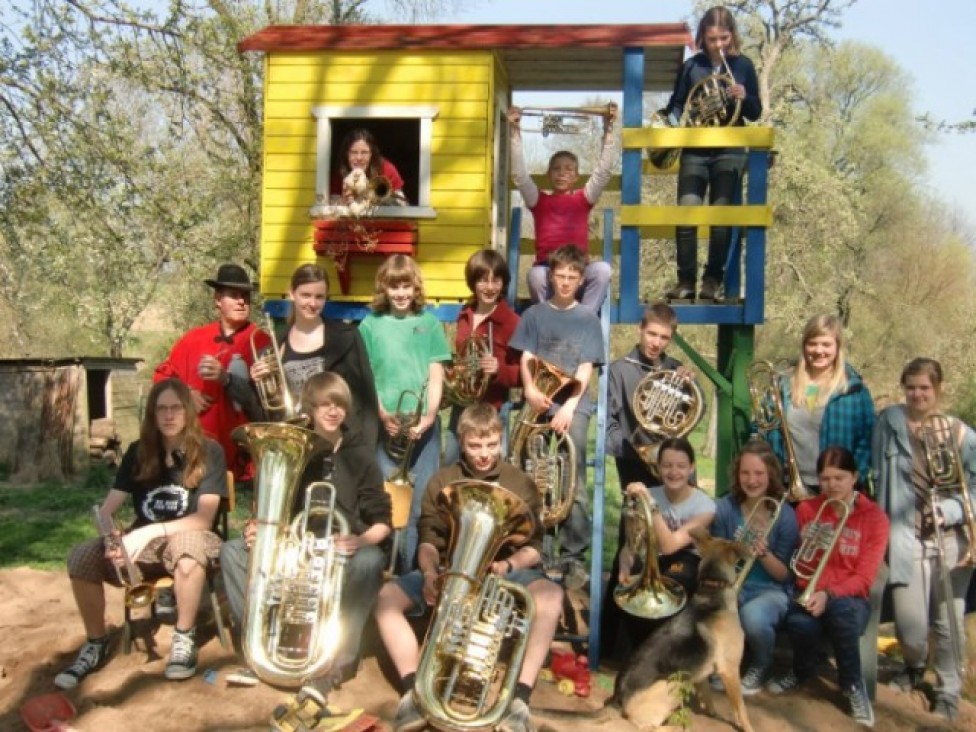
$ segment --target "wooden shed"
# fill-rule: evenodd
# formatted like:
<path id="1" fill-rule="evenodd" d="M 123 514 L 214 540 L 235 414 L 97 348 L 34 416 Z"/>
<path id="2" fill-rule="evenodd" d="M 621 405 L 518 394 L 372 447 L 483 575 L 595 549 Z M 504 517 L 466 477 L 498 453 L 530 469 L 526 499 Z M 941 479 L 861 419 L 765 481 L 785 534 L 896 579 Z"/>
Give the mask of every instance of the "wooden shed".
<path id="1" fill-rule="evenodd" d="M 0 462 L 7 466 L 12 479 L 21 483 L 75 476 L 89 468 L 92 459 L 114 461 L 128 443 L 138 438 L 140 417 L 145 383 L 139 374 L 144 362 L 137 358 L 68 357 L 57 359 L 0 359 Z"/>
<path id="2" fill-rule="evenodd" d="M 330 190 L 330 176 L 340 138 L 354 127 L 367 127 L 378 137 L 383 154 L 395 164 L 404 178 L 409 207 L 376 210 L 374 216 L 412 224 L 374 242 L 371 253 L 352 245 L 340 279 L 331 257 L 318 255 L 318 260 L 344 288 L 334 288 L 329 308 L 332 317 L 363 317 L 380 255 L 411 248 L 424 271 L 427 293 L 439 318 L 452 319 L 468 293 L 462 267 L 472 252 L 485 247 L 505 248 L 509 215 L 508 132 L 505 114 L 514 91 L 621 91 L 623 85 L 626 49 L 643 50 L 643 91 L 665 91 L 671 87 L 690 38 L 686 25 L 678 23 L 645 25 L 529 25 L 273 26 L 240 41 L 238 50 L 265 52 L 264 162 L 260 287 L 275 313 L 275 299 L 284 298 L 294 268 L 317 257 L 313 244 L 334 221 L 335 191 Z"/>

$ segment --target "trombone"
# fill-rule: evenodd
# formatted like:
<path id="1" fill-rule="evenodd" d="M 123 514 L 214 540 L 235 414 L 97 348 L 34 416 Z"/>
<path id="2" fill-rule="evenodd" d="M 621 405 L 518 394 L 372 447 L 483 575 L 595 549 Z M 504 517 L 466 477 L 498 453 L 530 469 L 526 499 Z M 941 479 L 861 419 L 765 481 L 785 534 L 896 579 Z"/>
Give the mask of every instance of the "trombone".
<path id="1" fill-rule="evenodd" d="M 751 548 L 757 540 L 766 540 L 778 519 L 785 501 L 785 496 L 778 501 L 768 496 L 762 496 L 750 512 L 742 526 L 737 529 L 733 539 L 750 548 L 751 556 L 740 569 L 733 585 L 734 592 L 738 595 L 743 587 L 748 575 L 757 559 Z"/>
<path id="2" fill-rule="evenodd" d="M 954 609 L 953 592 L 946 552 L 944 529 L 939 520 L 938 506 L 940 498 L 958 491 L 964 513 L 964 530 L 968 538 L 968 547 L 965 554 L 959 558 L 958 566 L 974 566 L 972 543 L 976 535 L 976 522 L 960 455 L 951 419 L 943 414 L 936 413 L 928 416 L 922 422 L 919 433 L 929 479 L 928 504 L 934 527 L 940 583 L 944 599 L 954 663 L 961 677 L 965 675 L 966 668 L 962 635 Z"/>
<path id="3" fill-rule="evenodd" d="M 571 107 L 545 106 L 522 107 L 521 113 L 523 117 L 540 117 L 540 128 L 523 128 L 522 132 L 540 132 L 544 138 L 552 134 L 578 135 L 586 132 L 586 123 L 593 117 L 607 117 L 616 109 L 617 105 L 613 103 L 602 105 Z"/>
<path id="4" fill-rule="evenodd" d="M 805 606 L 817 589 L 817 585 L 851 513 L 851 508 L 849 504 L 839 499 L 826 499 L 820 507 L 814 518 L 808 525 L 802 541 L 790 561 L 790 568 L 796 578 L 806 580 L 808 585 L 796 600 L 799 604 Z M 829 506 L 838 520 L 835 525 L 821 520 L 825 511 Z"/>
<path id="5" fill-rule="evenodd" d="M 779 384 L 782 374 L 770 361 L 760 360 L 752 363 L 747 372 L 747 376 L 755 421 L 759 437 L 765 440 L 770 433 L 778 429 L 782 433 L 785 455 L 785 481 L 788 491 L 788 501 L 797 502 L 813 497 L 802 482 L 791 435 L 785 417 L 785 411 Z"/>

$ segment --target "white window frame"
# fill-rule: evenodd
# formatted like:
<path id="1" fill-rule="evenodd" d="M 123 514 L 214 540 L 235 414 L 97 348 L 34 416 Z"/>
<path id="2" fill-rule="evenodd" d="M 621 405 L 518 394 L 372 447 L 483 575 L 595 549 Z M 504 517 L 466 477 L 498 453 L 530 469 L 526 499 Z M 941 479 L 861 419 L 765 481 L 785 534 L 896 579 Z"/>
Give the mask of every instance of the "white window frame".
<path id="1" fill-rule="evenodd" d="M 436 212 L 431 205 L 431 155 L 433 122 L 440 110 L 434 105 L 396 106 L 389 105 L 377 106 L 329 106 L 314 106 L 311 113 L 317 120 L 316 149 L 316 174 L 315 203 L 309 211 L 312 217 L 332 217 L 344 214 L 346 207 L 330 204 L 332 194 L 330 190 L 332 131 L 331 120 L 347 118 L 420 119 L 420 156 L 418 174 L 418 203 L 412 206 L 380 206 L 373 209 L 372 216 L 396 218 L 436 218 Z"/>

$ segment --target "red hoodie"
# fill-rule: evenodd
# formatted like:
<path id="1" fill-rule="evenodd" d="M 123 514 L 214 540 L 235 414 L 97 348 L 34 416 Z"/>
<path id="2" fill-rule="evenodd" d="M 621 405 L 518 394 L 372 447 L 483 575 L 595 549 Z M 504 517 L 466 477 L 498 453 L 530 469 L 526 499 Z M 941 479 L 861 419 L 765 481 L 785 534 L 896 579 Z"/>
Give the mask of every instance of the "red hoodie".
<path id="1" fill-rule="evenodd" d="M 889 519 L 880 507 L 862 494 L 856 494 L 852 510 L 817 585 L 817 590 L 830 590 L 836 597 L 851 596 L 867 599 L 884 557 L 889 535 Z M 827 498 L 823 493 L 815 498 L 803 501 L 796 507 L 796 516 L 802 537 Z M 836 526 L 839 519 L 829 506 L 823 513 L 819 522 Z M 807 586 L 807 581 L 797 577 L 796 587 L 801 590 Z"/>

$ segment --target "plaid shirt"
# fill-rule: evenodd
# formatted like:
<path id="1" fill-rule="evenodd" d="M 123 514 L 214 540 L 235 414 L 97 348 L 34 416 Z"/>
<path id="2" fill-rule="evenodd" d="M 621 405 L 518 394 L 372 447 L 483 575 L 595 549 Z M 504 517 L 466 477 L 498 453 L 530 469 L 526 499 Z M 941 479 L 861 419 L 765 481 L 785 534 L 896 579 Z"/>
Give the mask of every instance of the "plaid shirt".
<path id="1" fill-rule="evenodd" d="M 861 483 L 866 486 L 871 466 L 871 440 L 875 417 L 874 405 L 869 390 L 853 367 L 847 364 L 846 369 L 848 384 L 846 389 L 831 396 L 825 408 L 819 434 L 819 448 L 821 452 L 828 446 L 836 445 L 850 450 L 856 459 Z M 781 428 L 770 432 L 765 438 L 781 461 L 786 458 Z M 780 379 L 781 397 L 788 410 L 791 400 L 791 383 L 788 376 Z"/>

